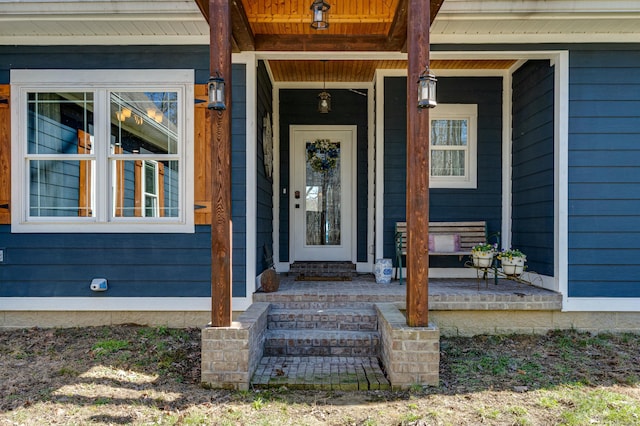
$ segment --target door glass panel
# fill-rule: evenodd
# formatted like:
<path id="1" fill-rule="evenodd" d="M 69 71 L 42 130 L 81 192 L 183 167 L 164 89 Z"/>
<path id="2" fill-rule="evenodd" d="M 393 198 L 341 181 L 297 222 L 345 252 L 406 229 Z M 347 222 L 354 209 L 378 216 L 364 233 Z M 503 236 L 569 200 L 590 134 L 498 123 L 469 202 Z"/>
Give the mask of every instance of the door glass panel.
<path id="1" fill-rule="evenodd" d="M 341 197 L 340 154 L 340 142 L 332 142 L 328 139 L 320 139 L 313 142 L 306 142 L 306 168 L 305 201 L 306 233 L 306 245 L 324 246 L 341 244 Z"/>

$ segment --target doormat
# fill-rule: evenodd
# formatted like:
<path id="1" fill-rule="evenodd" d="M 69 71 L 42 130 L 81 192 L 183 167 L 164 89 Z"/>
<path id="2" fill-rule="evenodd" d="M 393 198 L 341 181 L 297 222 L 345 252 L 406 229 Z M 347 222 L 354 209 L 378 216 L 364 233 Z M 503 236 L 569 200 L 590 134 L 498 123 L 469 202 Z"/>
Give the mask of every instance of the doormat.
<path id="1" fill-rule="evenodd" d="M 296 281 L 351 281 L 353 276 L 356 272 L 355 264 L 351 262 L 295 262 L 291 265 L 289 274 L 294 275 Z"/>

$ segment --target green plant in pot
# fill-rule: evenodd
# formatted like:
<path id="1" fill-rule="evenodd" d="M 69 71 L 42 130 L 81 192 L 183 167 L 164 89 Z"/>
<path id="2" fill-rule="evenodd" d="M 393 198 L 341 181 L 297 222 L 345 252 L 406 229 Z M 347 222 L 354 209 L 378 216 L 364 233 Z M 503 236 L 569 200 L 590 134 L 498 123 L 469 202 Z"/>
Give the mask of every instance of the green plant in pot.
<path id="1" fill-rule="evenodd" d="M 491 266 L 496 249 L 495 245 L 487 243 L 481 243 L 473 246 L 471 250 L 472 254 L 473 265 L 476 267 L 487 268 Z"/>
<path id="2" fill-rule="evenodd" d="M 526 255 L 519 250 L 513 248 L 508 250 L 504 250 L 498 254 L 498 258 L 501 262 L 501 266 L 503 270 L 504 274 L 514 276 L 520 276 L 524 272 L 526 260 Z"/>

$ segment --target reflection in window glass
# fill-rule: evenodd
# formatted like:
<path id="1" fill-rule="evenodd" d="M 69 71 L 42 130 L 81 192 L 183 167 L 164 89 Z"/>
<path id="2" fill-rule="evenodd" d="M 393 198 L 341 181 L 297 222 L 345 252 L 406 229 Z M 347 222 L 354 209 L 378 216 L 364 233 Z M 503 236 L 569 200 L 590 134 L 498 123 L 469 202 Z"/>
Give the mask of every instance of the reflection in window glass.
<path id="1" fill-rule="evenodd" d="M 93 126 L 93 93 L 79 92 L 81 93 L 28 93 L 28 108 L 28 154 L 78 154 L 78 130 L 91 134 Z"/>
<path id="2" fill-rule="evenodd" d="M 41 93 L 28 93 L 27 100 L 28 119 L 27 126 L 27 152 L 35 158 L 29 159 L 29 215 L 36 217 L 68 217 L 73 216 L 90 217 L 94 216 L 95 172 L 94 161 L 87 159 L 80 159 L 77 155 L 93 155 L 91 132 L 93 128 L 93 94 L 85 92 L 51 92 Z M 37 160 L 37 155 L 52 155 L 59 156 L 61 160 Z"/>
<path id="3" fill-rule="evenodd" d="M 136 153 L 157 154 L 178 154 L 177 124 L 178 116 L 177 92 L 111 92 L 111 144 L 122 148 L 122 154 Z"/>
<path id="4" fill-rule="evenodd" d="M 93 161 L 85 160 L 81 161 L 59 160 L 31 160 L 29 164 L 30 176 L 29 189 L 30 193 L 29 200 L 29 208 L 30 216 L 39 217 L 45 217 L 49 216 L 56 217 L 93 217 L 94 213 L 92 196 L 95 175 L 89 172 L 93 167 Z"/>
<path id="5" fill-rule="evenodd" d="M 113 188 L 113 209 L 112 214 L 116 217 L 179 217 L 179 161 L 123 160 L 117 160 L 112 163 L 115 176 Z"/>

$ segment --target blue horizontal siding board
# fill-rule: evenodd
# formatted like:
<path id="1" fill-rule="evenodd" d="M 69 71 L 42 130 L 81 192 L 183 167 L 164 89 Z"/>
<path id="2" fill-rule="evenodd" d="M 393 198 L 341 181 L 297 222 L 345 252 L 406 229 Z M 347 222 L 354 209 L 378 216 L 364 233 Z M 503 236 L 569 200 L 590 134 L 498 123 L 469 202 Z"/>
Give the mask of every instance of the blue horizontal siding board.
<path id="1" fill-rule="evenodd" d="M 640 277 L 640 265 L 635 264 L 631 265 L 612 264 L 608 265 L 581 265 L 571 264 L 570 280 L 587 281 L 604 281 L 611 280 L 612 268 L 615 268 L 615 273 L 619 275 L 615 281 L 626 281 L 630 283 L 634 283 L 640 292 L 640 286 L 636 277 Z"/>
<path id="2" fill-rule="evenodd" d="M 634 117 L 578 117 L 571 118 L 569 122 L 570 126 L 569 129 L 570 133 L 607 134 L 615 135 L 620 134 L 637 133 L 640 126 L 640 113 Z M 638 96 L 640 96 L 640 87 L 639 85 Z"/>
<path id="3" fill-rule="evenodd" d="M 640 199 L 624 200 L 576 200 L 571 198 L 569 201 L 569 213 L 571 216 L 576 215 L 613 216 L 629 214 L 637 214 L 640 210 Z"/>
<path id="4" fill-rule="evenodd" d="M 568 295 L 571 297 L 589 297 L 632 298 L 636 298 L 640 297 L 640 286 L 637 285 L 637 281 L 627 282 L 612 282 L 610 277 L 599 280 L 576 280 L 572 277 L 569 278 L 572 280 Z"/>
<path id="5" fill-rule="evenodd" d="M 625 265 L 625 266 L 637 264 L 637 260 L 640 256 L 640 247 L 621 250 L 617 248 L 608 249 L 602 248 L 598 250 L 573 250 L 572 252 L 575 256 L 575 260 L 571 263 L 574 265 L 597 265 L 616 266 Z"/>
<path id="6" fill-rule="evenodd" d="M 592 232 L 596 230 L 603 233 L 614 232 L 636 232 L 640 233 L 640 216 L 635 212 L 628 212 L 627 215 L 615 216 L 573 216 L 569 222 L 569 233 L 576 233 L 581 232 L 583 233 Z"/>
<path id="7" fill-rule="evenodd" d="M 571 152 L 570 167 L 579 166 L 594 166 L 629 167 L 638 166 L 640 163 L 640 149 L 636 150 L 615 150 L 612 145 L 612 149 L 606 150 L 581 151 Z M 606 175 L 602 177 L 606 180 Z"/>
<path id="8" fill-rule="evenodd" d="M 571 100 L 570 118 L 583 118 L 587 117 L 608 118 L 637 118 L 640 114 L 640 100 L 633 100 L 623 101 L 619 100 L 597 101 L 587 100 L 583 101 L 575 100 Z"/>
<path id="9" fill-rule="evenodd" d="M 640 193 L 640 183 L 606 183 L 573 183 L 569 185 L 569 189 L 572 199 L 577 200 L 581 199 L 586 200 L 596 199 L 603 200 L 622 200 L 626 199 L 633 200 L 637 200 Z"/>
<path id="10" fill-rule="evenodd" d="M 627 50 L 622 43 L 622 49 L 618 50 L 614 50 L 606 46 L 594 51 L 586 51 L 574 50 L 570 51 L 570 63 L 572 70 L 581 68 L 590 69 L 594 68 L 607 69 L 617 69 L 621 68 L 629 71 L 640 68 L 640 55 L 638 55 L 636 45 L 631 45 Z M 604 81 L 608 80 L 607 74 L 603 73 L 595 78 Z"/>
<path id="11" fill-rule="evenodd" d="M 640 173 L 638 170 L 637 166 L 627 166 L 623 167 L 607 166 L 585 166 L 577 167 L 575 166 L 570 168 L 569 173 L 569 180 L 573 182 L 590 183 L 600 183 L 604 182 L 613 183 L 640 183 Z"/>
<path id="12" fill-rule="evenodd" d="M 608 84 L 595 85 L 591 84 L 574 84 L 570 85 L 570 89 L 571 95 L 570 102 L 575 100 L 582 101 L 591 101 L 596 102 L 605 101 L 613 101 L 617 100 L 624 101 L 633 101 L 637 100 L 638 93 L 640 90 L 640 85 L 620 85 L 613 83 Z"/>
<path id="13" fill-rule="evenodd" d="M 640 248 L 640 232 L 620 232 L 594 233 L 597 229 L 590 232 L 573 232 L 569 234 L 570 245 L 571 249 L 590 250 L 596 251 L 602 249 L 635 249 Z M 571 258 L 570 263 L 578 262 L 578 259 Z M 640 276 L 639 274 L 636 278 Z"/>

